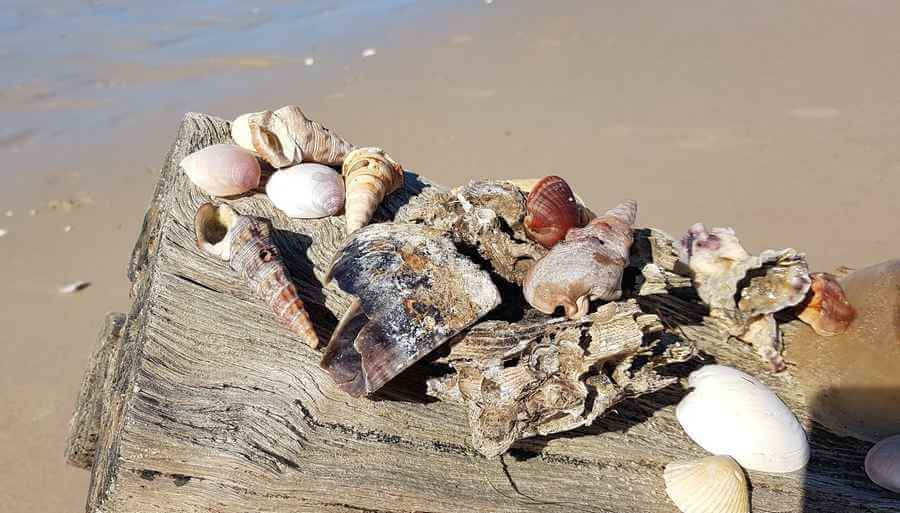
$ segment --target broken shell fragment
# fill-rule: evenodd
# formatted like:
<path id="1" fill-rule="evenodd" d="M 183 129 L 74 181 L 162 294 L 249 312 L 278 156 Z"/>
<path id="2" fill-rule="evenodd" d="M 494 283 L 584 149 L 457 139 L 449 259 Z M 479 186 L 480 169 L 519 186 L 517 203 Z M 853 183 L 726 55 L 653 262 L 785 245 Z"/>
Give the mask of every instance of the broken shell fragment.
<path id="1" fill-rule="evenodd" d="M 344 207 L 344 184 L 342 178 L 333 168 L 315 163 L 305 163 L 274 172 L 266 186 L 266 192 L 273 205 L 291 218 L 315 219 L 338 214 Z"/>
<path id="2" fill-rule="evenodd" d="M 340 167 L 346 155 L 354 148 L 351 144 L 335 133 L 318 123 L 306 117 L 299 106 L 286 106 L 274 111 L 267 111 L 245 114 L 236 118 L 231 127 L 232 137 L 237 144 L 246 149 L 255 152 L 277 169 L 305 162 L 313 162 Z"/>
<path id="3" fill-rule="evenodd" d="M 332 337 L 321 363 L 342 390 L 355 397 L 375 392 L 400 373 L 501 303 L 500 296 L 488 273 L 460 254 L 444 232 L 421 225 L 382 223 L 365 227 L 353 233 L 336 253 L 326 281 L 334 278 L 342 290 L 356 296 L 357 302 L 348 309 Z"/>
<path id="4" fill-rule="evenodd" d="M 693 389 L 676 407 L 676 417 L 690 438 L 706 450 L 716 455 L 729 455 L 745 468 L 766 472 L 785 473 L 804 468 L 809 458 L 809 448 L 806 435 L 796 418 L 775 393 L 755 378 L 734 368 L 718 365 L 707 365 L 689 375 L 688 382 Z"/>
<path id="5" fill-rule="evenodd" d="M 845 332 L 857 315 L 855 308 L 850 304 L 842 287 L 834 275 L 827 273 L 813 273 L 811 275 L 812 282 L 809 293 L 805 301 L 796 308 L 798 318 L 808 324 L 818 334 L 824 336 L 833 336 Z"/>
<path id="6" fill-rule="evenodd" d="M 242 194 L 259 187 L 261 172 L 259 163 L 254 155 L 239 146 L 228 144 L 215 144 L 202 149 L 187 156 L 180 163 L 181 168 L 192 182 L 208 194 L 221 197 Z"/>
<path id="7" fill-rule="evenodd" d="M 227 262 L 251 287 L 257 296 L 267 302 L 273 311 L 290 330 L 301 337 L 305 343 L 314 348 L 318 346 L 318 337 L 296 288 L 288 276 L 288 272 L 271 237 L 271 222 L 263 218 L 241 215 L 226 204 L 217 206 L 207 203 L 200 206 L 195 217 L 195 230 L 198 247 L 205 252 Z"/>
<path id="8" fill-rule="evenodd" d="M 381 149 L 373 147 L 367 147 L 354 150 L 347 155 L 342 167 L 342 173 L 345 179 L 346 195 L 345 211 L 348 234 L 367 224 L 371 219 L 384 197 L 402 187 L 404 182 L 404 172 L 402 166 L 394 160 Z"/>
<path id="9" fill-rule="evenodd" d="M 679 509 L 684 513 L 750 513 L 749 486 L 743 470 L 730 456 L 711 456 L 692 461 L 672 462 L 666 466 L 664 473 L 667 494 Z"/>
<path id="10" fill-rule="evenodd" d="M 628 262 L 630 248 L 633 242 L 632 226 L 637 203 L 627 201 L 592 221 L 584 228 L 570 230 L 565 240 L 552 248 L 549 253 L 534 264 L 526 275 L 523 285 L 524 296 L 530 305 L 544 313 L 551 314 L 561 305 L 564 309 L 566 317 L 573 319 L 587 314 L 591 300 L 615 300 L 621 296 L 622 275 Z"/>
<path id="11" fill-rule="evenodd" d="M 868 477 L 876 484 L 890 491 L 900 494 L 900 435 L 896 435 L 880 441 L 869 450 L 865 459 L 865 470 Z"/>
<path id="12" fill-rule="evenodd" d="M 531 191 L 526 202 L 526 208 L 527 214 L 524 221 L 526 232 L 530 238 L 546 248 L 551 248 L 558 242 L 564 239 L 569 229 L 576 227 L 578 222 L 578 209 L 574 194 L 568 184 L 561 178 L 557 176 L 547 176 L 540 180 Z"/>

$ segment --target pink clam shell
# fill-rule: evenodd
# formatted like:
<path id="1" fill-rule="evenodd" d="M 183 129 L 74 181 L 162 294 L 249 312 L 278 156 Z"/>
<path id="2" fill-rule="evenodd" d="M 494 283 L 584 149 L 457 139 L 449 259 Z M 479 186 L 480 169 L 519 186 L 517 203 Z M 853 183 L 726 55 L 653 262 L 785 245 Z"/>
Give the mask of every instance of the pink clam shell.
<path id="1" fill-rule="evenodd" d="M 191 181 L 197 186 L 209 194 L 215 196 L 231 196 L 244 193 L 259 187 L 261 171 L 259 163 L 255 156 L 248 151 L 236 145 L 230 144 L 216 144 L 202 149 L 189 155 L 182 160 L 180 164 Z"/>

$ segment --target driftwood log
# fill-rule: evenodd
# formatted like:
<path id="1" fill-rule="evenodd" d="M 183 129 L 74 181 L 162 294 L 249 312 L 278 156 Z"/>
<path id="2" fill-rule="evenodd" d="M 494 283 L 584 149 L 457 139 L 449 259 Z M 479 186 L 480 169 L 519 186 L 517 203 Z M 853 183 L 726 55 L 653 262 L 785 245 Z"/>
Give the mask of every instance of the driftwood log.
<path id="1" fill-rule="evenodd" d="M 341 392 L 318 365 L 321 354 L 296 341 L 226 267 L 203 256 L 195 245 L 192 222 L 197 206 L 206 200 L 178 170 L 178 161 L 197 148 L 229 140 L 227 122 L 199 114 L 188 114 L 168 155 L 129 266 L 133 303 L 126 315 L 108 318 L 79 396 L 67 450 L 69 462 L 92 469 L 87 512 L 234 512 L 257 511 L 288 512 L 677 512 L 665 493 L 661 472 L 668 462 L 706 455 L 683 432 L 674 417 L 674 406 L 686 392 L 679 384 L 623 403 L 587 426 L 559 434 L 522 439 L 500 458 L 484 458 L 471 444 L 466 405 L 427 397 L 430 365 L 415 365 L 373 397 L 355 399 Z M 668 333 L 702 350 L 701 360 L 732 365 L 757 375 L 781 396 L 811 434 L 812 460 L 805 471 L 784 475 L 750 472 L 753 512 L 900 512 L 899 498 L 867 481 L 861 462 L 871 443 L 832 434 L 816 422 L 816 411 L 809 411 L 790 371 L 772 376 L 749 347 L 732 340 L 693 296 L 689 280 L 668 271 L 676 265 L 650 232 L 635 243 L 639 271 L 627 277 L 643 293 L 635 299 L 643 312 L 657 315 Z M 271 218 L 293 276 L 324 340 L 350 303 L 350 298 L 334 286 L 321 285 L 329 260 L 345 234 L 341 218 L 296 222 L 272 210 L 268 200 L 250 197 L 238 201 L 241 212 Z M 404 190 L 391 196 L 381 215 L 391 214 L 430 185 L 409 179 Z M 670 376 L 683 378 L 698 362 L 671 367 Z M 475 337 L 503 331 L 489 324 L 473 327 Z M 451 364 L 465 345 L 442 357 Z"/>

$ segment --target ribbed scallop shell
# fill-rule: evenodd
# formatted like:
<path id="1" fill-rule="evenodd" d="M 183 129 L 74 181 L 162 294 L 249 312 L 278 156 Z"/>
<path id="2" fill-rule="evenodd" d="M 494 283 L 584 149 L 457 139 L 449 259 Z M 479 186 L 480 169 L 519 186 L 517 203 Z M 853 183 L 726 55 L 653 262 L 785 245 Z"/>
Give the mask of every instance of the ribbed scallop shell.
<path id="1" fill-rule="evenodd" d="M 708 365 L 690 374 L 689 384 L 694 390 L 682 399 L 676 409 L 676 417 L 690 438 L 712 454 L 732 456 L 740 465 L 748 469 L 777 473 L 786 473 L 804 468 L 809 458 L 809 448 L 805 432 L 793 414 L 771 390 L 755 378 L 734 368 L 718 365 Z"/>
<path id="2" fill-rule="evenodd" d="M 679 509 L 684 513 L 750 513 L 750 507 L 748 483 L 741 467 L 729 456 L 711 456 L 696 460 L 679 462 L 673 462 L 666 466 L 664 473 L 667 494 Z"/>
<path id="3" fill-rule="evenodd" d="M 876 484 L 890 491 L 900 494 L 900 434 L 879 441 L 868 452 L 865 461 L 865 470 L 869 478 Z"/>
<path id="4" fill-rule="evenodd" d="M 546 176 L 536 183 L 531 191 L 526 202 L 526 210 L 527 214 L 524 221 L 526 232 L 530 238 L 546 248 L 551 248 L 558 242 L 564 239 L 569 229 L 576 227 L 579 219 L 579 212 L 574 193 L 565 180 L 557 176 Z"/>
<path id="5" fill-rule="evenodd" d="M 197 186 L 212 196 L 231 196 L 245 193 L 259 186 L 261 172 L 259 163 L 253 154 L 236 145 L 226 144 L 215 144 L 202 149 L 187 156 L 180 163 L 189 179 Z"/>
<path id="6" fill-rule="evenodd" d="M 835 276 L 828 273 L 814 273 L 810 275 L 812 281 L 812 285 L 805 301 L 796 307 L 797 316 L 806 323 L 810 325 L 817 334 L 824 336 L 833 336 L 845 332 L 858 315 L 855 309 L 849 302 L 843 288 Z"/>
<path id="7" fill-rule="evenodd" d="M 227 205 L 216 206 L 207 203 L 200 206 L 195 217 L 195 230 L 198 248 L 229 263 L 230 267 L 249 283 L 255 294 L 269 304 L 273 311 L 292 332 L 298 335 L 312 348 L 318 347 L 318 338 L 304 305 L 288 275 L 287 270 L 271 237 L 272 225 L 267 219 L 241 215 Z"/>
<path id="8" fill-rule="evenodd" d="M 359 228 L 368 224 L 384 197 L 402 187 L 404 182 L 404 172 L 402 166 L 388 155 L 382 149 L 374 147 L 363 147 L 349 153 L 344 161 L 342 168 L 342 173 L 345 179 L 346 198 L 345 211 L 347 234 L 352 233 Z"/>
<path id="9" fill-rule="evenodd" d="M 277 171 L 272 176 L 267 183 L 266 192 L 275 207 L 285 213 L 288 217 L 312 219 L 336 215 L 343 209 L 345 198 L 343 178 L 333 168 L 315 163 L 304 163 Z"/>

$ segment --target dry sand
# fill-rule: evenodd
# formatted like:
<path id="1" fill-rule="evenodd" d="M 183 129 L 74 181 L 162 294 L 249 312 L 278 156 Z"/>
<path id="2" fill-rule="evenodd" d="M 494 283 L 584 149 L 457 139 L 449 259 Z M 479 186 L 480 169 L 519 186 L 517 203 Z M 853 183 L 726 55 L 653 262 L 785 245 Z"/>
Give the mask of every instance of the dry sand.
<path id="1" fill-rule="evenodd" d="M 0 312 L 4 332 L 0 352 L 0 511 L 81 511 L 89 473 L 63 465 L 63 440 L 80 378 L 104 313 L 128 308 L 125 267 L 164 155 L 184 111 L 197 110 L 232 118 L 242 112 L 295 103 L 354 142 L 384 146 L 408 167 L 450 186 L 475 178 L 563 175 L 596 210 L 630 196 L 640 202 L 639 222 L 679 234 L 695 221 L 735 227 L 749 250 L 790 246 L 806 251 L 814 269 L 827 270 L 842 264 L 858 267 L 900 256 L 900 65 L 899 3 L 831 1 L 804 4 L 777 2 L 542 2 L 535 0 L 468 1 L 446 5 L 396 1 L 381 11 L 344 13 L 338 1 L 322 2 L 301 17 L 284 16 L 282 3 L 259 1 L 259 11 L 230 16 L 209 13 L 173 24 L 153 18 L 133 37 L 121 29 L 101 42 L 73 31 L 63 43 L 76 46 L 56 77 L 28 60 L 26 44 L 4 45 L 0 105 L 7 126 L 1 130 L 0 209 L 0 277 L 6 306 Z M 74 295 L 58 296 L 56 287 L 75 280 L 90 280 L 92 286 Z M 24 37 L 8 19 L 0 19 L 0 40 Z M 70 209 L 48 202 L 88 196 L 93 200 Z M 86 34 L 106 21 L 90 16 L 80 30 Z M 378 53 L 364 59 L 360 53 L 371 46 Z M 9 80 L 10 68 L 28 75 Z"/>

